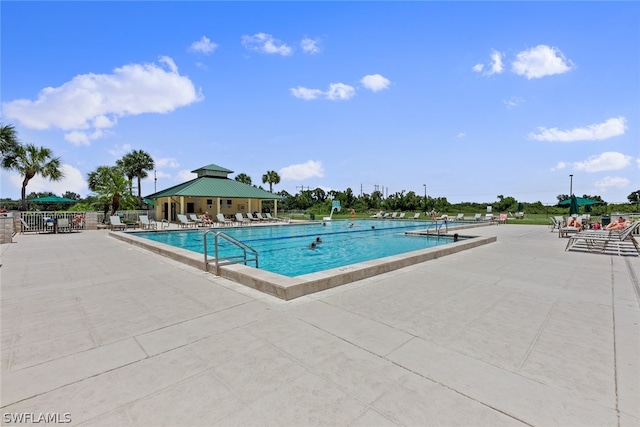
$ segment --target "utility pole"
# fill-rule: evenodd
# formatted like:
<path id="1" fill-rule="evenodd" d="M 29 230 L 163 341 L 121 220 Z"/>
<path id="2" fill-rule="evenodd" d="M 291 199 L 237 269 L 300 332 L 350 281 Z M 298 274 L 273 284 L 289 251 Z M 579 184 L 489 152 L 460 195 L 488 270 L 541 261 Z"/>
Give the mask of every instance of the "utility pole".
<path id="1" fill-rule="evenodd" d="M 573 195 L 572 186 L 573 174 L 568 175 L 570 176 L 570 192 L 569 196 Z"/>

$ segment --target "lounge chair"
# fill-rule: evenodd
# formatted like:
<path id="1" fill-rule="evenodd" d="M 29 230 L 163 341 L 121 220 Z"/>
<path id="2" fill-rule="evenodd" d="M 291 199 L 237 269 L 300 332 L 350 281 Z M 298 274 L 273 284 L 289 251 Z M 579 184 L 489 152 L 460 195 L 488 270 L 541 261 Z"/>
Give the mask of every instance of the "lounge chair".
<path id="1" fill-rule="evenodd" d="M 270 222 L 273 221 L 265 217 L 263 217 L 261 213 L 256 213 L 256 216 L 259 220 L 264 221 Z"/>
<path id="2" fill-rule="evenodd" d="M 380 211 L 375 214 L 371 215 L 370 218 L 382 218 L 383 216 L 383 211 Z"/>
<path id="3" fill-rule="evenodd" d="M 142 229 L 157 229 L 157 222 L 154 220 L 150 220 L 148 216 L 149 215 L 140 215 L 139 218 L 140 223 Z"/>
<path id="4" fill-rule="evenodd" d="M 463 221 L 464 219 L 464 213 L 458 213 L 456 217 L 455 216 L 454 221 Z"/>
<path id="5" fill-rule="evenodd" d="M 257 222 L 262 221 L 258 218 L 253 216 L 253 214 L 249 212 L 246 213 L 248 219 L 253 222 Z"/>
<path id="6" fill-rule="evenodd" d="M 577 233 L 583 231 L 584 223 L 583 224 L 582 219 L 581 217 L 579 218 L 575 218 L 578 223 L 578 225 L 572 225 L 576 223 L 574 222 L 571 226 L 567 224 L 571 224 L 571 221 L 567 221 L 567 223 L 561 227 L 559 229 L 558 237 L 561 238 L 573 233 Z"/>
<path id="7" fill-rule="evenodd" d="M 495 216 L 493 214 L 489 213 L 485 215 L 484 220 L 485 221 L 493 222 L 495 220 Z"/>
<path id="8" fill-rule="evenodd" d="M 27 224 L 27 223 L 23 218 L 19 218 L 21 225 L 21 229 L 20 233 L 22 234 L 26 232 L 37 232 L 38 230 Z"/>
<path id="9" fill-rule="evenodd" d="M 482 220 L 482 215 L 480 214 L 475 214 L 474 219 L 474 221 L 478 221 Z"/>
<path id="10" fill-rule="evenodd" d="M 398 212 L 393 212 L 389 218 L 392 219 L 396 219 L 398 214 Z"/>
<path id="11" fill-rule="evenodd" d="M 179 223 L 178 222 L 179 227 L 184 228 L 196 227 L 196 222 L 192 221 L 189 220 L 185 214 L 178 214 L 177 216 Z"/>
<path id="12" fill-rule="evenodd" d="M 550 217 L 550 230 L 552 231 L 559 230 L 565 225 L 565 221 L 563 217 L 561 216 L 553 216 L 555 217 Z"/>
<path id="13" fill-rule="evenodd" d="M 381 217 L 384 219 L 388 219 L 390 217 L 390 213 L 386 212 L 388 213 L 383 213 L 385 214 Z"/>
<path id="14" fill-rule="evenodd" d="M 190 220 L 196 223 L 196 226 L 201 227 L 205 225 L 203 220 L 197 217 L 198 216 L 194 213 L 190 213 L 192 214 L 189 214 L 189 220 Z"/>
<path id="15" fill-rule="evenodd" d="M 110 216 L 110 228 L 112 231 L 121 230 L 126 230 L 127 226 L 126 224 L 122 223 L 119 216 L 115 215 L 116 216 Z"/>
<path id="16" fill-rule="evenodd" d="M 498 224 L 503 223 L 501 224 L 506 224 L 508 219 L 508 214 L 506 213 L 501 213 L 498 218 L 497 221 Z"/>
<path id="17" fill-rule="evenodd" d="M 57 221 L 57 229 L 58 233 L 65 232 L 71 232 L 71 227 L 70 222 L 68 218 L 58 218 Z"/>
<path id="18" fill-rule="evenodd" d="M 233 225 L 233 221 L 230 220 L 225 218 L 223 214 L 217 214 L 216 216 L 217 222 L 224 226 L 230 225 L 229 226 Z"/>
<path id="19" fill-rule="evenodd" d="M 418 213 L 415 213 L 412 219 L 417 220 L 415 219 L 419 219 L 420 215 L 421 215 L 419 211 Z"/>
<path id="20" fill-rule="evenodd" d="M 278 222 L 282 221 L 286 221 L 285 219 L 277 218 L 272 216 L 271 213 L 267 212 L 265 215 L 267 219 L 272 220 Z"/>
<path id="21" fill-rule="evenodd" d="M 251 222 L 251 220 L 242 216 L 242 213 L 235 213 L 236 221 L 240 223 L 241 224 L 250 224 Z"/>
<path id="22" fill-rule="evenodd" d="M 614 230 L 586 230 L 570 236 L 564 251 L 576 247 L 578 242 L 582 241 L 589 252 L 597 252 L 602 253 L 606 251 L 610 244 L 615 244 L 617 247 L 618 255 L 621 255 L 621 246 L 625 243 L 631 243 L 634 247 L 639 256 L 640 254 L 640 246 L 635 238 L 633 234 L 636 230 L 640 228 L 640 220 L 632 223 L 623 229 Z"/>
<path id="23" fill-rule="evenodd" d="M 405 217 L 405 213 L 403 212 L 401 212 L 398 217 L 395 218 L 398 219 L 404 219 Z"/>

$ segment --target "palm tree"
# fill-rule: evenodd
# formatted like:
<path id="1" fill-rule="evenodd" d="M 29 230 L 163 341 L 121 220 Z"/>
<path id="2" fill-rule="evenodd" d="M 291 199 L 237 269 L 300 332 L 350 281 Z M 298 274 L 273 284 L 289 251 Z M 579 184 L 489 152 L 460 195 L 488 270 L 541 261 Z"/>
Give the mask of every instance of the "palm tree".
<path id="1" fill-rule="evenodd" d="M 105 217 L 111 205 L 111 215 L 115 215 L 120 207 L 122 198 L 133 197 L 127 192 L 129 183 L 125 176 L 123 171 L 120 167 L 114 166 L 100 166 L 95 171 L 88 173 L 88 188 L 92 191 L 96 193 L 100 204 L 104 207 Z"/>
<path id="2" fill-rule="evenodd" d="M 133 180 L 135 176 L 134 163 L 133 165 L 132 159 L 129 155 L 125 155 L 123 158 L 116 161 L 116 166 L 120 168 L 129 181 L 128 190 L 129 190 L 129 194 L 133 194 L 132 190 Z"/>
<path id="3" fill-rule="evenodd" d="M 252 183 L 252 181 L 250 177 L 244 173 L 239 173 L 234 179 L 239 182 L 249 185 L 253 184 Z"/>
<path id="4" fill-rule="evenodd" d="M 273 184 L 278 184 L 280 181 L 280 177 L 277 172 L 273 171 L 267 171 L 262 177 L 262 183 L 269 183 L 269 190 L 272 194 L 273 190 Z"/>
<path id="5" fill-rule="evenodd" d="M 52 181 L 59 181 L 65 176 L 60 169 L 61 165 L 60 158 L 53 158 L 51 149 L 43 147 L 37 147 L 31 143 L 23 146 L 19 145 L 15 147 L 12 155 L 2 158 L 2 168 L 14 170 L 20 173 L 23 177 L 21 192 L 21 210 L 27 211 L 26 188 L 30 180 L 37 175 L 39 175 Z"/>
<path id="6" fill-rule="evenodd" d="M 153 159 L 149 154 L 142 150 L 135 150 L 123 157 L 122 163 L 127 166 L 123 169 L 128 177 L 130 171 L 133 172 L 133 176 L 137 177 L 138 191 L 138 198 L 139 206 L 143 206 L 142 205 L 141 179 L 146 178 L 148 175 L 147 171 L 153 170 L 155 165 Z"/>
<path id="7" fill-rule="evenodd" d="M 16 133 L 15 128 L 11 125 L 4 125 L 0 127 L 0 155 L 4 166 L 4 159 L 14 159 L 16 151 L 20 145 Z M 10 163 L 13 160 L 9 160 Z"/>

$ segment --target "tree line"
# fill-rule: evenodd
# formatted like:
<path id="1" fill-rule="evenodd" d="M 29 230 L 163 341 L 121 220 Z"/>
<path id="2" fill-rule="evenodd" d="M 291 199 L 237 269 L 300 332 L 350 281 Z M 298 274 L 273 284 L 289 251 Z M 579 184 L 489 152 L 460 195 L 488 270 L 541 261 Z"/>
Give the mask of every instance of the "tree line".
<path id="1" fill-rule="evenodd" d="M 276 193 L 282 197 L 278 203 L 279 209 L 307 211 L 321 213 L 330 211 L 333 201 L 340 201 L 341 207 L 362 212 L 385 210 L 389 211 L 482 212 L 490 205 L 497 212 L 515 212 L 525 210 L 529 213 L 549 213 L 549 206 L 545 206 L 541 202 L 523 203 L 510 196 L 498 195 L 496 201 L 480 203 L 473 202 L 451 203 L 444 197 L 419 196 L 413 191 L 401 191 L 384 197 L 383 193 L 378 191 L 356 195 L 351 188 L 341 191 L 334 190 L 326 191 L 318 187 L 314 189 L 304 189 L 293 195 L 283 190 Z M 115 165 L 104 165 L 87 174 L 88 189 L 94 193 L 83 199 L 73 192 L 67 192 L 62 196 L 78 200 L 79 205 L 73 207 L 77 210 L 101 210 L 106 214 L 110 211 L 113 215 L 120 209 L 141 209 L 145 204 L 142 195 L 141 181 L 156 167 L 153 158 L 143 150 L 134 150 L 116 161 Z M 54 157 L 50 149 L 20 142 L 14 127 L 10 125 L 1 125 L 0 130 L 0 140 L 1 168 L 18 172 L 22 177 L 20 209 L 27 210 L 28 204 L 26 189 L 30 180 L 37 175 L 52 181 L 58 181 L 64 178 L 59 157 Z M 263 184 L 268 184 L 269 191 L 273 193 L 273 187 L 280 183 L 281 178 L 276 171 L 270 170 L 260 177 Z M 594 212 L 606 211 L 608 204 L 598 195 L 585 195 L 581 196 L 597 200 L 601 203 L 593 207 Z M 637 209 L 640 202 L 640 189 L 626 196 L 630 203 Z M 253 185 L 251 177 L 244 173 L 240 173 L 233 179 L 248 185 Z M 54 194 L 50 193 L 33 193 L 28 196 L 40 197 Z M 569 198 L 568 194 L 557 195 L 558 202 Z M 264 202 L 263 207 L 267 210 L 273 207 L 273 202 Z M 137 185 L 137 196 L 133 191 L 134 178 Z M 623 206 L 618 209 L 629 210 L 629 205 Z"/>

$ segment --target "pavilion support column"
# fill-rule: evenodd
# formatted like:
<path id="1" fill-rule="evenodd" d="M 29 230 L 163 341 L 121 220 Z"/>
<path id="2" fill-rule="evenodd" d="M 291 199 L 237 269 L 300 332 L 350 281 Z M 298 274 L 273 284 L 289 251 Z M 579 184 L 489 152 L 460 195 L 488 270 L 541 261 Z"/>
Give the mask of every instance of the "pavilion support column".
<path id="1" fill-rule="evenodd" d="M 220 207 L 221 203 L 220 204 L 220 199 L 218 196 L 216 199 L 215 197 L 216 209 L 216 215 L 221 213 Z"/>
<path id="2" fill-rule="evenodd" d="M 274 201 L 274 216 L 278 217 L 277 216 L 278 208 L 278 201 L 276 198 Z"/>

